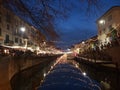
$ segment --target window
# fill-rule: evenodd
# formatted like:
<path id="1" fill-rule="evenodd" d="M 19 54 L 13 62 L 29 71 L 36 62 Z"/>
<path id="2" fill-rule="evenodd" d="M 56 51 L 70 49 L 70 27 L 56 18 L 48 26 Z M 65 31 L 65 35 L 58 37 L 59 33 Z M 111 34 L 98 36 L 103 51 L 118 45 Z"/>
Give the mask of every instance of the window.
<path id="1" fill-rule="evenodd" d="M 15 43 L 18 43 L 18 38 L 15 38 Z"/>
<path id="2" fill-rule="evenodd" d="M 108 17 L 108 21 L 111 21 L 112 19 L 112 15 L 109 15 Z"/>
<path id="3" fill-rule="evenodd" d="M 20 43 L 21 45 L 22 41 L 20 38 Z"/>
<path id="4" fill-rule="evenodd" d="M 7 12 L 6 17 L 6 22 L 9 22 L 10 24 L 11 19 L 9 14 Z"/>
<path id="5" fill-rule="evenodd" d="M 112 30 L 112 25 L 109 25 L 109 30 Z"/>
<path id="6" fill-rule="evenodd" d="M 7 30 L 11 29 L 10 28 L 9 24 L 7 24 Z"/>
<path id="7" fill-rule="evenodd" d="M 105 33 L 105 28 L 104 28 L 102 33 Z"/>
<path id="8" fill-rule="evenodd" d="M 0 36 L 2 36 L 2 31 L 0 27 Z"/>
<path id="9" fill-rule="evenodd" d="M 15 33 L 18 34 L 18 31 L 16 27 Z"/>
<path id="10" fill-rule="evenodd" d="M 5 43 L 9 43 L 9 36 L 10 35 L 6 34 L 5 41 Z"/>

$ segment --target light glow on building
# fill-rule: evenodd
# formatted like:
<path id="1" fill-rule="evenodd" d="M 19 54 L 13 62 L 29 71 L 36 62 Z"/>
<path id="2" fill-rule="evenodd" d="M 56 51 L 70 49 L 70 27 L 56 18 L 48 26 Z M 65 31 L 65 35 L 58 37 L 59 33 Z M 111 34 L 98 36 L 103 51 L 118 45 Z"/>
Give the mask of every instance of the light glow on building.
<path id="1" fill-rule="evenodd" d="M 105 24 L 105 20 L 100 20 L 99 23 L 101 24 Z"/>

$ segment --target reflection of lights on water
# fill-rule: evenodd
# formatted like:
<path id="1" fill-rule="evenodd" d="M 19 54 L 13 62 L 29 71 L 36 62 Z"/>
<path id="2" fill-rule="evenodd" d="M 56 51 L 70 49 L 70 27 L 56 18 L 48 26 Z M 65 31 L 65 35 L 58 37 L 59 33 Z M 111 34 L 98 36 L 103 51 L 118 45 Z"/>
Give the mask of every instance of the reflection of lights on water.
<path id="1" fill-rule="evenodd" d="M 44 73 L 44 78 L 46 75 L 46 73 Z"/>
<path id="2" fill-rule="evenodd" d="M 79 65 L 75 64 L 75 67 L 78 68 L 78 66 Z"/>
<path id="3" fill-rule="evenodd" d="M 49 70 L 47 74 L 51 73 L 50 72 Z"/>
<path id="4" fill-rule="evenodd" d="M 53 69 L 53 66 L 51 66 L 51 69 Z"/>
<path id="5" fill-rule="evenodd" d="M 85 76 L 86 76 L 86 73 L 85 72 L 81 73 Z"/>
<path id="6" fill-rule="evenodd" d="M 43 81 L 44 80 L 41 80 L 41 84 Z"/>

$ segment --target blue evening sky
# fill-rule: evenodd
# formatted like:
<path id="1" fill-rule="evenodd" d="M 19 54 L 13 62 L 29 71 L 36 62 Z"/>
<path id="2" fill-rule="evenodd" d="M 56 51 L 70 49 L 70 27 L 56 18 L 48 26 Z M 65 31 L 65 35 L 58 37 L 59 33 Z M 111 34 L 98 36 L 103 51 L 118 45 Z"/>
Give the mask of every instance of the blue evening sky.
<path id="1" fill-rule="evenodd" d="M 59 30 L 61 38 L 58 40 L 62 41 L 57 43 L 59 44 L 58 46 L 66 48 L 69 47 L 74 44 L 81 41 L 81 40 L 85 40 L 95 35 L 97 35 L 97 29 L 96 20 L 102 15 L 110 8 L 113 6 L 120 6 L 120 0 L 99 0 L 103 2 L 100 3 L 100 9 L 98 9 L 96 13 L 92 12 L 91 12 L 89 16 L 86 11 L 86 4 L 76 2 L 76 7 L 71 9 L 71 13 L 70 11 L 68 19 L 65 20 L 57 19 L 57 29 Z M 78 7 L 81 6 L 83 7 Z M 97 12 L 97 16 L 96 14 Z"/>
<path id="2" fill-rule="evenodd" d="M 96 12 L 89 12 L 90 14 L 89 16 L 87 10 L 86 12 L 87 7 L 87 3 L 86 1 L 88 0 L 79 0 L 80 1 L 82 2 L 78 2 L 78 0 L 71 0 L 66 0 L 66 5 L 69 5 L 69 2 L 72 2 L 74 6 L 71 8 L 69 13 L 68 14 L 68 18 L 64 20 L 60 18 L 56 18 L 55 23 L 56 30 L 57 32 L 60 36 L 59 40 L 56 45 L 60 46 L 58 47 L 66 48 L 70 47 L 70 46 L 83 40 L 85 40 L 95 35 L 97 35 L 97 29 L 96 20 L 102 15 L 110 8 L 113 6 L 120 6 L 120 0 L 99 0 L 100 2 L 98 3 L 99 7 L 99 9 L 96 9 Z M 25 3 L 27 7 L 29 7 L 30 10 L 32 7 L 36 7 L 38 9 L 41 7 L 40 4 L 37 3 L 37 0 L 21 0 L 26 2 L 23 3 Z M 11 6 L 14 12 L 15 10 L 16 14 L 24 19 L 25 19 L 29 22 L 32 23 L 30 18 L 27 18 L 24 13 L 18 12 L 16 8 L 13 6 Z M 36 11 L 34 12 L 35 16 L 39 16 L 39 12 L 38 10 L 34 10 Z M 56 9 L 58 5 L 56 4 L 55 3 L 56 7 Z M 93 9 L 93 8 L 94 7 L 90 8 Z"/>

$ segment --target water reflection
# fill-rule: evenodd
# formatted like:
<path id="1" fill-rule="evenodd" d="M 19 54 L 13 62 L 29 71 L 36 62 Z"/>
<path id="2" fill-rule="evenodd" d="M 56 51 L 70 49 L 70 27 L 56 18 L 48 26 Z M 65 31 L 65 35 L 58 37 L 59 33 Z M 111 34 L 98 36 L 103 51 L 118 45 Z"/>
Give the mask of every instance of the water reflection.
<path id="1" fill-rule="evenodd" d="M 11 84 L 12 90 L 35 90 L 35 88 L 37 88 L 43 80 L 47 71 L 50 69 L 51 65 L 53 65 L 54 61 L 56 61 L 56 59 L 58 56 L 57 57 L 56 56 L 50 57 L 49 58 L 47 57 L 38 59 L 42 61 L 40 64 L 36 64 L 36 65 L 24 70 L 20 71 L 16 74 L 14 75 L 10 82 L 11 82 Z"/>
<path id="2" fill-rule="evenodd" d="M 119 83 L 120 79 L 120 72 L 119 72 L 116 70 L 105 68 L 101 67 L 94 65 L 96 66 L 87 64 L 80 62 L 79 63 L 79 68 L 81 68 L 81 70 L 86 72 L 89 77 L 101 83 L 102 87 L 104 85 L 106 85 L 106 87 L 110 87 L 111 88 L 107 90 L 120 90 L 120 81 Z"/>
<path id="3" fill-rule="evenodd" d="M 58 63 L 59 59 L 58 60 L 58 61 L 55 60 L 51 62 L 44 63 L 30 69 L 27 72 L 25 71 L 20 72 L 19 75 L 15 76 L 17 77 L 12 80 L 18 82 L 15 84 L 13 81 L 13 85 L 15 85 L 13 90 L 37 90 L 37 89 L 43 82 L 45 78 L 45 77 L 51 72 L 49 71 L 53 69 L 54 72 L 54 66 L 55 68 L 56 63 Z M 109 83 L 111 87 L 111 90 L 120 90 L 119 87 L 120 86 L 119 83 L 119 78 L 120 80 L 118 72 L 115 70 L 110 70 L 103 68 L 98 67 L 100 66 L 95 66 L 82 63 L 78 63 L 74 60 L 68 60 L 69 64 L 74 64 L 74 68 L 79 68 L 81 72 L 85 77 L 90 76 L 86 79 L 89 79 L 89 77 L 93 79 L 94 80 L 95 80 L 104 85 L 104 84 L 107 85 L 105 82 Z M 66 68 L 67 65 L 64 65 L 64 70 L 62 69 L 62 72 L 63 70 L 65 74 L 65 71 L 69 69 L 70 74 L 72 71 L 73 73 L 73 68 L 71 72 L 70 70 L 71 69 L 70 67 L 68 68 L 69 67 Z M 71 76 L 72 74 L 71 75 L 67 73 L 67 77 L 63 77 L 65 76 L 61 75 L 61 78 L 65 78 L 68 80 L 74 79 L 68 76 Z M 58 73 L 59 73 L 58 76 L 62 74 L 57 71 L 55 72 Z M 60 78 L 52 78 L 50 79 L 54 79 L 56 80 Z M 32 73 L 30 77 L 29 73 Z M 60 61 L 63 62 L 64 62 L 64 60 Z M 74 74 L 76 75 L 79 73 Z M 60 70 L 61 72 L 61 69 L 59 69 Z M 28 77 L 27 75 L 28 73 Z M 77 70 L 76 71 L 77 73 Z"/>
<path id="4" fill-rule="evenodd" d="M 79 64 L 74 61 L 67 61 L 65 57 L 67 56 L 65 55 L 64 54 L 62 59 L 61 57 L 57 62 L 56 60 L 57 64 L 55 65 L 54 65 L 50 71 L 51 72 L 47 74 L 41 86 L 39 86 L 37 90 L 52 90 L 50 89 L 59 90 L 101 90 L 99 86 L 100 86 L 100 84 L 93 80 L 88 77 L 85 72 L 82 72 L 80 68 L 79 70 Z"/>

